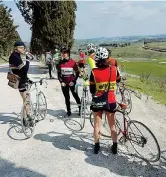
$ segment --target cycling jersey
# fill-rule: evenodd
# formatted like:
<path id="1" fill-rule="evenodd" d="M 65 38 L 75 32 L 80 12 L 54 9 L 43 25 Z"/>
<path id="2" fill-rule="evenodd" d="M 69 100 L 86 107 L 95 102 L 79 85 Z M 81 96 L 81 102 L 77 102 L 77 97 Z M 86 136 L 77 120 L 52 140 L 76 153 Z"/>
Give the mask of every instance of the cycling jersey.
<path id="1" fill-rule="evenodd" d="M 68 83 L 73 82 L 75 83 L 79 76 L 79 72 L 78 67 L 76 63 L 73 59 L 67 59 L 69 60 L 64 59 L 62 60 L 61 60 L 57 67 L 58 73 L 58 78 L 60 82 L 65 82 L 63 83 L 70 84 Z"/>
<path id="2" fill-rule="evenodd" d="M 110 79 L 110 86 L 108 96 L 108 102 L 111 103 L 115 103 L 116 101 L 115 93 L 114 92 L 116 88 L 116 84 L 117 70 L 115 66 L 112 66 L 110 71 L 110 67 L 100 68 L 94 68 L 91 73 L 90 80 L 90 91 L 92 94 L 96 94 L 98 96 L 102 95 L 104 91 L 104 90 L 108 88 L 108 83 Z M 111 73 L 111 78 L 110 76 Z"/>
<path id="3" fill-rule="evenodd" d="M 22 92 L 26 91 L 25 86 L 26 81 L 27 83 L 27 75 L 29 67 L 29 62 L 30 61 L 26 60 L 26 64 L 24 66 L 24 64 L 19 53 L 18 52 L 14 52 L 10 55 L 9 60 L 9 68 L 12 73 L 18 75 L 20 78 L 19 87 L 19 91 Z"/>
<path id="4" fill-rule="evenodd" d="M 84 52 L 81 52 L 80 54 L 80 58 L 83 59 L 85 58 L 85 56 Z"/>
<path id="5" fill-rule="evenodd" d="M 90 74 L 93 68 L 97 67 L 96 66 L 94 58 L 94 55 L 96 54 L 92 53 L 87 60 L 88 68 L 88 75 L 90 78 Z"/>
<path id="6" fill-rule="evenodd" d="M 118 65 L 117 60 L 111 57 L 109 57 L 107 61 L 109 65 L 118 67 Z"/>

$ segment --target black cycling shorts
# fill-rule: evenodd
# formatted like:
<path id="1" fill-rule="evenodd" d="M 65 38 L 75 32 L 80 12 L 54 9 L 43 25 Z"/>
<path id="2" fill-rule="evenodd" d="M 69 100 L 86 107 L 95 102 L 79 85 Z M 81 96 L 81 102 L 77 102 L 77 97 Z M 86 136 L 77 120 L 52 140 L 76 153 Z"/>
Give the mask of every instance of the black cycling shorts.
<path id="1" fill-rule="evenodd" d="M 26 87 L 25 83 L 26 85 L 27 80 L 25 79 L 20 79 L 19 86 L 18 85 L 19 92 L 23 92 L 27 91 Z"/>
<path id="2" fill-rule="evenodd" d="M 90 109 L 94 112 L 99 112 L 106 111 L 111 113 L 115 113 L 116 112 L 115 108 L 116 110 L 116 102 L 114 103 L 110 103 L 109 105 L 110 109 L 108 110 L 106 109 L 102 110 L 104 109 L 95 108 Z"/>

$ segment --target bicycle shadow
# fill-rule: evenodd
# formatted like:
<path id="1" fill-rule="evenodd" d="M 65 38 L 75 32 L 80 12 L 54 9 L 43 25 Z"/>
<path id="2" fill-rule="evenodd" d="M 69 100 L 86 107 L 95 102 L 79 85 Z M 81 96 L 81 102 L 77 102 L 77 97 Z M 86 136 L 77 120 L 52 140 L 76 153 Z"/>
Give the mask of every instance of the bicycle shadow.
<path id="1" fill-rule="evenodd" d="M 9 124 L 9 128 L 10 127 L 7 131 L 7 135 L 10 136 L 8 137 L 14 140 L 21 140 L 19 141 L 27 139 L 23 133 L 21 123 L 21 121 L 19 117 L 20 115 L 18 113 L 12 112 L 14 113 L 0 113 L 0 123 L 3 124 Z"/>
<path id="2" fill-rule="evenodd" d="M 133 160 L 130 156 L 126 156 L 126 155 L 122 153 L 118 153 L 118 155 L 109 154 L 106 152 L 101 152 L 97 155 L 93 154 L 88 153 L 90 152 L 85 152 L 85 153 L 87 157 L 85 160 L 86 163 L 99 167 L 107 169 L 112 173 L 123 176 L 127 176 L 136 177 L 144 176 L 151 177 L 151 176 L 156 177 L 160 176 L 161 177 L 165 177 L 166 170 L 163 168 L 159 168 L 150 164 L 146 163 L 144 162 L 146 161 L 137 160 L 139 159 Z"/>

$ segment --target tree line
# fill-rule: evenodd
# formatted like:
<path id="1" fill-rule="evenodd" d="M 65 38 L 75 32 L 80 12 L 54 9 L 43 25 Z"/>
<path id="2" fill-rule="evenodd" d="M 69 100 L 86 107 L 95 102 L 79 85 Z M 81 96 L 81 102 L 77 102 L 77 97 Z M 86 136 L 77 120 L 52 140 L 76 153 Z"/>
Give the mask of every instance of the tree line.
<path id="1" fill-rule="evenodd" d="M 20 37 L 16 29 L 19 27 L 14 25 L 11 13 L 11 9 L 9 9 L 4 5 L 2 1 L 0 1 L 0 56 L 9 56 L 11 52 L 13 49 L 14 42 L 17 40 L 20 40 Z"/>
<path id="2" fill-rule="evenodd" d="M 76 23 L 75 21 L 76 17 L 75 11 L 77 10 L 76 2 L 74 1 L 15 1 L 17 6 L 25 20 L 31 27 L 32 35 L 30 44 L 30 48 L 31 52 L 36 54 L 40 54 L 44 52 L 49 49 L 49 50 L 53 50 L 56 48 L 60 48 L 64 46 L 71 48 L 74 42 L 74 31 Z"/>

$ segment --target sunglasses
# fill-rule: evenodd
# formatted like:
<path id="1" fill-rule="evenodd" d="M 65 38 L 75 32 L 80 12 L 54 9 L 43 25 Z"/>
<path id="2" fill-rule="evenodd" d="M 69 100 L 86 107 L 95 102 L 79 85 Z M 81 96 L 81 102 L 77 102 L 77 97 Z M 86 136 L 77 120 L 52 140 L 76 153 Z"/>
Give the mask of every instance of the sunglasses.
<path id="1" fill-rule="evenodd" d="M 67 51 L 63 51 L 62 54 L 64 54 L 69 53 Z"/>

